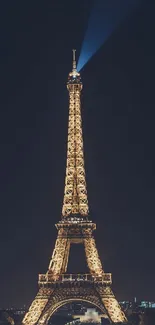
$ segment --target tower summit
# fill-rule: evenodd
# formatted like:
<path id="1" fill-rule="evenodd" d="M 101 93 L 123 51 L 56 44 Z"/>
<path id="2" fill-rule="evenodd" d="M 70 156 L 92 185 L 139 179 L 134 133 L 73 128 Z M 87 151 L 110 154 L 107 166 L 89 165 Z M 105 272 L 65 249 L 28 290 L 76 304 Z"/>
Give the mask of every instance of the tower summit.
<path id="1" fill-rule="evenodd" d="M 73 65 L 72 72 L 70 72 L 68 77 L 67 88 L 69 92 L 69 115 L 68 132 L 67 155 L 66 173 L 63 205 L 62 212 L 62 218 L 86 219 L 89 213 L 85 174 L 84 161 L 83 143 L 82 130 L 81 107 L 81 96 L 82 84 L 80 75 L 77 71 L 76 66 L 75 50 L 73 50 Z"/>
<path id="2" fill-rule="evenodd" d="M 77 50 L 73 49 L 73 68 L 72 73 L 73 71 L 74 75 L 77 73 L 76 64 L 76 56 L 75 55 L 76 51 Z"/>
<path id="3" fill-rule="evenodd" d="M 71 72 L 68 77 L 67 87 L 69 92 L 69 115 L 68 132 L 67 155 L 65 186 L 62 213 L 62 218 L 56 225 L 58 233 L 53 252 L 46 274 L 39 274 L 39 282 L 38 280 L 39 289 L 37 294 L 23 320 L 23 325 L 48 325 L 49 319 L 61 306 L 74 301 L 84 301 L 92 304 L 100 309 L 104 317 L 109 319 L 113 324 L 118 322 L 123 323 L 127 321 L 125 315 L 121 309 L 111 289 L 112 278 L 111 273 L 105 273 L 97 249 L 93 232 L 96 228 L 96 224 L 88 219 L 88 204 L 85 175 L 83 146 L 80 95 L 81 97 L 82 84 L 80 76 L 76 69 L 75 50 L 73 50 L 73 67 Z M 68 261 L 70 250 L 70 246 L 76 244 L 82 244 L 84 247 L 89 274 L 80 274 L 78 269 L 76 274 L 67 274 Z"/>

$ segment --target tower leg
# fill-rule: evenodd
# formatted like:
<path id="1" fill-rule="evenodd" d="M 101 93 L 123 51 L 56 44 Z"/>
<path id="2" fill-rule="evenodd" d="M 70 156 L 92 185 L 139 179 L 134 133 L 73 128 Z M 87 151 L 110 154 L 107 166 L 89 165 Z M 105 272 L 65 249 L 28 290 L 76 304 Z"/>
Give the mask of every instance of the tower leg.
<path id="1" fill-rule="evenodd" d="M 38 321 L 43 312 L 43 311 L 46 306 L 53 291 L 52 289 L 44 289 L 40 288 L 38 293 L 31 305 L 28 312 L 26 314 L 22 322 L 22 324 L 27 325 L 35 325 Z"/>
<path id="2" fill-rule="evenodd" d="M 85 238 L 84 241 L 85 252 L 88 266 L 90 270 L 90 273 L 93 275 L 101 276 L 103 274 L 103 270 L 102 266 L 98 253 L 96 246 L 94 237 L 93 236 L 91 237 Z"/>
<path id="3" fill-rule="evenodd" d="M 127 321 L 127 319 L 119 304 L 114 295 L 110 287 L 108 286 L 104 286 L 106 287 L 97 287 L 96 289 L 99 294 L 101 300 L 110 319 L 113 323 L 118 323 L 118 322 L 122 323 L 126 323 Z"/>
<path id="4" fill-rule="evenodd" d="M 62 273 L 66 273 L 68 264 L 68 261 L 70 249 L 70 242 L 68 239 L 66 246 L 65 254 L 62 266 Z"/>
<path id="5" fill-rule="evenodd" d="M 61 274 L 65 272 L 67 267 L 69 252 L 70 247 L 70 243 L 69 239 L 61 237 L 58 232 L 58 237 L 56 241 L 55 246 L 52 257 L 51 261 L 50 261 L 48 273 L 49 273 L 54 276 L 52 277 L 56 280 L 59 276 Z"/>

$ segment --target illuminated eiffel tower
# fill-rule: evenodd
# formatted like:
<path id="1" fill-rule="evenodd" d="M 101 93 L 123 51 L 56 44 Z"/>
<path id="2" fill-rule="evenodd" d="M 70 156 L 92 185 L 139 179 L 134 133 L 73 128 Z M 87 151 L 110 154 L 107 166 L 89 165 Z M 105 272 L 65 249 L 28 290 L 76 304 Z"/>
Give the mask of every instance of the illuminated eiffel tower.
<path id="1" fill-rule="evenodd" d="M 23 320 L 23 325 L 47 324 L 50 318 L 56 311 L 59 308 L 65 304 L 74 301 L 82 301 L 91 303 L 100 309 L 103 313 L 107 315 L 112 323 L 122 322 L 120 323 L 128 322 L 118 303 L 111 289 L 112 278 L 110 273 L 104 273 L 104 271 L 98 253 L 92 231 L 96 229 L 96 224 L 88 219 L 89 210 L 88 205 L 84 164 L 83 141 L 82 132 L 81 109 L 81 103 L 80 98 L 82 87 L 80 75 L 77 71 L 75 57 L 75 50 L 73 50 L 73 66 L 72 71 L 69 75 L 67 85 L 69 93 L 69 114 L 68 135 L 67 158 L 65 185 L 64 196 L 61 221 L 56 226 L 58 233 L 53 253 L 47 273 L 39 275 L 39 290 Z M 66 274 L 69 254 L 71 244 L 78 244 L 83 243 L 87 262 L 90 274 Z"/>

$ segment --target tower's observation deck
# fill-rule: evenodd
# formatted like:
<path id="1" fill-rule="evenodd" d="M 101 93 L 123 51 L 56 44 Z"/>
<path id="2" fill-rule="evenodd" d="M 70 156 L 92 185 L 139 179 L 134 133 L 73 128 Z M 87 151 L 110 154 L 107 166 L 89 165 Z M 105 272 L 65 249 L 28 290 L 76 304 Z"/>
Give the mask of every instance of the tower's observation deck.
<path id="1" fill-rule="evenodd" d="M 69 73 L 68 79 L 67 86 L 69 93 L 69 115 L 68 132 L 67 155 L 66 174 L 65 183 L 64 198 L 62 212 L 62 218 L 70 220 L 70 218 L 83 220 L 87 217 L 89 212 L 87 195 L 85 173 L 84 162 L 83 143 L 82 130 L 81 107 L 81 102 L 80 98 L 81 96 L 82 84 L 80 75 L 77 71 L 76 66 L 75 54 L 75 50 L 73 50 L 73 65 L 72 72 Z"/>

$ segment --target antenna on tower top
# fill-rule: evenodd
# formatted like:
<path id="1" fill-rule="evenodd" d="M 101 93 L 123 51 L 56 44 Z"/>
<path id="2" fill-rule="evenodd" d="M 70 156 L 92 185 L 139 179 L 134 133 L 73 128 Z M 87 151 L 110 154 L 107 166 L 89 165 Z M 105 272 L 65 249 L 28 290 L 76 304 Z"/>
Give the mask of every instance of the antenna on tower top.
<path id="1" fill-rule="evenodd" d="M 75 58 L 76 49 L 71 50 L 73 51 L 73 71 L 76 71 L 76 56 Z"/>

